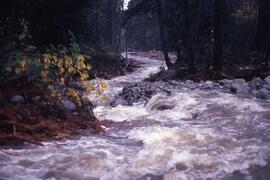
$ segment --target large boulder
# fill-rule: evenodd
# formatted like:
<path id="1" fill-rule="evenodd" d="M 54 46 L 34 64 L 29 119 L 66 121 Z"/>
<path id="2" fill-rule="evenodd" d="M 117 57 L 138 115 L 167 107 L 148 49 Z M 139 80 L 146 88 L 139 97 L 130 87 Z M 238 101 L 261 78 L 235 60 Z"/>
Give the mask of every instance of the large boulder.
<path id="1" fill-rule="evenodd" d="M 243 79 L 235 79 L 234 78 L 233 83 L 242 84 L 246 84 L 247 82 Z"/>
<path id="2" fill-rule="evenodd" d="M 231 86 L 233 82 L 233 80 L 225 79 L 220 81 L 219 80 L 219 84 L 223 86 L 225 88 L 230 89 Z"/>
<path id="3" fill-rule="evenodd" d="M 122 92 L 116 98 L 111 104 L 112 106 L 116 106 L 120 104 L 123 105 L 132 105 L 133 103 L 147 101 L 155 94 L 157 93 L 157 87 L 156 87 L 152 84 L 148 82 L 140 82 L 142 83 L 137 83 L 133 85 L 128 86 L 123 88 Z"/>
<path id="4" fill-rule="evenodd" d="M 186 80 L 184 86 L 185 87 L 192 90 L 196 89 L 198 86 L 199 85 L 195 83 L 191 80 Z"/>
<path id="5" fill-rule="evenodd" d="M 235 79 L 231 85 L 231 88 L 230 88 L 232 92 L 243 95 L 248 95 L 250 93 L 251 89 L 249 86 L 249 84 L 243 79 Z"/>
<path id="6" fill-rule="evenodd" d="M 214 88 L 214 84 L 215 85 L 213 81 L 207 81 L 206 80 L 205 85 L 210 89 Z"/>
<path id="7" fill-rule="evenodd" d="M 253 89 L 258 89 L 262 88 L 265 83 L 261 78 L 256 78 L 254 79 L 249 82 L 249 86 Z"/>
<path id="8" fill-rule="evenodd" d="M 146 107 L 147 111 L 154 111 L 156 110 L 161 111 L 173 109 L 176 105 L 176 102 L 172 101 L 168 101 L 168 96 L 164 94 L 158 94 L 154 96 L 150 99 L 151 100 L 147 102 Z"/>

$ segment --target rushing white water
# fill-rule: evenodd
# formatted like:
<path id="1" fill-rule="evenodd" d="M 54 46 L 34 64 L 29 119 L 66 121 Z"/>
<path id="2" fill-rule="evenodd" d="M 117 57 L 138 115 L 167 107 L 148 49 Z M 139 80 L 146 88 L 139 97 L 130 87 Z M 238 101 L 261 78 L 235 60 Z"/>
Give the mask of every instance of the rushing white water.
<path id="1" fill-rule="evenodd" d="M 154 74 L 160 71 L 160 68 L 164 68 L 164 63 L 161 61 L 155 59 L 151 59 L 146 57 L 140 56 L 130 53 L 129 55 L 128 53 L 128 58 L 141 64 L 142 64 L 141 68 L 137 69 L 135 72 L 122 76 L 117 77 L 110 80 L 101 80 L 104 82 L 108 84 L 110 88 L 106 89 L 104 92 L 107 96 L 109 98 L 108 102 L 110 102 L 115 96 L 116 95 L 122 91 L 123 87 L 127 86 L 134 83 L 139 82 L 146 78 L 152 74 Z M 105 103 L 100 101 L 100 97 L 95 97 L 93 100 L 93 96 L 96 93 L 89 95 L 89 97 L 94 105 L 105 105 L 103 104 Z"/>
<path id="2" fill-rule="evenodd" d="M 114 108 L 100 105 L 94 109 L 98 118 L 107 122 L 108 128 L 105 134 L 85 136 L 75 140 L 67 140 L 58 142 L 44 143 L 45 147 L 33 147 L 17 150 L 11 149 L 0 151 L 0 179 L 64 179 L 80 179 L 84 180 L 93 179 L 111 180 L 148 179 L 158 179 L 173 180 L 184 179 L 269 179 L 270 172 L 263 168 L 269 164 L 270 154 L 270 104 L 259 100 L 244 98 L 214 90 L 205 91 L 185 89 L 181 90 L 174 90 L 171 95 L 157 94 L 148 102 L 140 102 L 132 106 L 119 105 Z M 120 92 L 123 87 L 133 82 L 139 82 L 149 75 L 158 71 L 163 62 L 146 58 L 136 55 L 130 55 L 131 58 L 143 63 L 141 68 L 128 75 L 115 78 L 107 82 L 110 86 L 106 93 L 113 97 Z"/>

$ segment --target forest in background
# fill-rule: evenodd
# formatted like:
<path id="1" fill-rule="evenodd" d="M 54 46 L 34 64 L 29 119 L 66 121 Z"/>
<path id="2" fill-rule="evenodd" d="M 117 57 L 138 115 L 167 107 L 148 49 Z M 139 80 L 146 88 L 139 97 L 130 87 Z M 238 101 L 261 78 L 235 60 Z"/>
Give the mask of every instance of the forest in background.
<path id="1" fill-rule="evenodd" d="M 127 48 L 135 50 L 162 50 L 167 66 L 172 66 L 168 56 L 168 52 L 175 52 L 177 56 L 176 69 L 187 66 L 192 70 L 196 69 L 196 64 L 204 64 L 213 65 L 218 69 L 223 66 L 225 61 L 229 64 L 246 64 L 251 65 L 264 63 L 264 67 L 268 67 L 269 51 L 269 28 L 270 24 L 268 8 L 269 2 L 261 0 L 236 0 L 209 1 L 195 0 L 189 1 L 183 0 L 179 1 L 173 0 L 130 0 L 127 10 L 123 10 L 123 0 L 109 0 L 93 1 L 89 0 L 47 1 L 43 0 L 35 1 L 12 0 L 8 2 L 2 2 L 1 21 L 1 41 L 0 46 L 1 56 L 5 56 L 14 49 L 24 49 L 28 45 L 32 45 L 44 51 L 52 46 L 61 45 L 65 46 L 69 45 L 72 33 L 78 44 L 84 52 L 97 51 L 97 55 L 114 53 L 116 55 Z M 113 64 L 120 65 L 115 60 Z"/>
<path id="2" fill-rule="evenodd" d="M 81 45 L 86 45 L 96 47 L 107 46 L 111 46 L 117 51 L 117 36 L 120 30 L 120 26 L 119 17 L 121 13 L 122 7 L 121 1 L 117 0 L 109 0 L 111 1 L 103 0 L 98 1 L 86 0 L 81 0 L 77 1 L 71 0 L 66 1 L 64 0 L 53 1 L 47 0 L 28 1 L 20 0 L 12 0 L 10 1 L 1 1 L 1 39 L 5 38 L 9 43 L 11 37 L 19 33 L 21 29 L 20 24 L 23 18 L 28 23 L 29 27 L 29 32 L 35 45 L 42 47 L 43 46 L 57 45 L 60 44 L 67 45 L 69 38 L 69 31 L 71 31 L 76 37 Z M 6 48 L 5 42 L 1 41 L 1 49 L 5 46 Z"/>
<path id="3" fill-rule="evenodd" d="M 109 86 L 98 77 L 109 78 L 123 74 L 128 70 L 132 70 L 132 66 L 121 56 L 121 52 L 128 50 L 137 51 L 147 51 L 154 50 L 162 52 L 164 61 L 169 69 L 153 76 L 153 80 L 158 80 L 161 75 L 168 73 L 170 78 L 175 79 L 210 80 L 242 78 L 250 80 L 256 77 L 265 78 L 269 73 L 270 39 L 270 25 L 269 14 L 270 2 L 263 0 L 215 0 L 211 1 L 195 0 L 131 0 L 127 10 L 123 10 L 123 0 L 118 0 L 12 0 L 0 2 L 0 89 L 1 120 L 0 133 L 1 141 L 6 142 L 10 139 L 29 141 L 33 142 L 32 135 L 38 140 L 49 137 L 63 137 L 75 133 L 78 128 L 86 129 L 90 127 L 98 132 L 102 130 L 102 125 L 93 115 L 91 103 L 85 96 L 93 92 L 103 100 L 109 98 L 102 92 Z M 171 54 L 176 55 L 176 62 L 172 61 Z M 94 79 L 94 84 L 88 81 Z"/>
<path id="4" fill-rule="evenodd" d="M 204 71 L 208 68 L 212 68 L 212 64 L 216 70 L 221 70 L 226 65 L 228 70 L 235 66 L 233 65 L 248 66 L 252 69 L 256 69 L 256 74 L 250 73 L 248 80 L 259 74 L 258 68 L 268 68 L 270 39 L 270 16 L 268 11 L 270 4 L 268 1 L 260 0 L 215 0 L 217 1 L 187 0 L 147 0 L 143 1 L 139 0 L 132 0 L 129 5 L 129 9 L 126 14 L 128 19 L 131 17 L 126 26 L 129 47 L 132 49 L 139 49 L 141 50 L 145 48 L 149 50 L 160 49 L 164 52 L 164 57 L 168 66 L 178 70 L 181 74 L 189 73 L 178 69 L 188 68 L 193 73 Z M 176 64 L 172 66 L 167 52 L 174 52 L 177 57 Z M 239 73 L 231 72 L 226 72 L 229 78 L 230 74 L 234 75 Z M 208 65 L 201 70 L 202 64 Z M 220 76 L 219 78 L 226 78 L 226 76 Z"/>
<path id="5" fill-rule="evenodd" d="M 35 1 L 11 0 L 13 1 L 1 1 L 1 10 L 0 33 L 1 41 L 0 45 L 1 57 L 7 58 L 12 51 L 22 51 L 30 46 L 35 47 L 40 51 L 44 52 L 53 46 L 56 47 L 60 45 L 67 47 L 70 43 L 71 38 L 75 38 L 81 50 L 90 54 L 89 55 L 93 56 L 91 63 L 96 63 L 96 66 L 103 66 L 98 63 L 99 59 L 110 59 L 116 66 L 120 66 L 116 59 L 105 56 L 116 55 L 120 53 L 120 36 L 121 26 L 120 22 L 123 6 L 122 1 L 116 0 L 106 1 L 108 0 L 94 1 L 82 0 L 76 1 L 72 0 L 66 1 L 62 0 L 56 1 L 39 0 Z M 97 58 L 97 61 L 92 60 Z"/>

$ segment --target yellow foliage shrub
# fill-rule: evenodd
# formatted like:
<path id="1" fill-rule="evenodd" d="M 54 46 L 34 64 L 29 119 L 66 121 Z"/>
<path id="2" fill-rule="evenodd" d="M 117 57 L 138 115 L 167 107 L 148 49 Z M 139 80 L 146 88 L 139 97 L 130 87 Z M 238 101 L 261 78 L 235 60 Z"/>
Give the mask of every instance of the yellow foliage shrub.
<path id="1" fill-rule="evenodd" d="M 85 82 L 89 79 L 89 73 L 92 67 L 91 65 L 87 63 L 84 55 L 79 53 L 77 54 L 69 54 L 68 52 L 63 55 L 55 51 L 51 52 L 49 51 L 42 55 L 38 54 L 34 56 L 24 53 L 17 55 L 16 59 L 17 59 L 13 65 L 8 65 L 5 69 L 6 73 L 8 73 L 12 76 L 16 76 L 25 74 L 29 74 L 29 79 L 39 86 L 46 89 L 50 92 L 52 97 L 61 97 L 59 93 L 59 87 L 61 87 L 61 93 L 66 96 L 76 101 L 77 105 L 82 105 L 83 95 L 87 95 L 91 92 L 95 91 L 102 100 L 106 100 L 106 95 L 102 92 L 109 86 L 98 78 L 94 83 L 89 83 Z M 75 88 L 72 88 L 68 85 L 72 82 L 75 82 L 81 85 L 85 89 L 84 94 Z"/>
<path id="2" fill-rule="evenodd" d="M 69 47 L 60 46 L 56 47 L 53 46 L 44 53 L 37 52 L 37 48 L 31 45 L 26 46 L 23 50 L 20 50 L 12 52 L 10 54 L 7 61 L 3 63 L 5 65 L 0 67 L 0 73 L 2 77 L 0 79 L 1 80 L 16 76 L 24 76 L 28 77 L 28 80 L 34 83 L 43 89 L 49 90 L 49 91 L 53 97 L 61 97 L 61 95 L 67 96 L 71 98 L 76 101 L 78 105 L 82 105 L 83 95 L 95 91 L 102 99 L 106 99 L 105 97 L 104 90 L 109 86 L 103 82 L 98 79 L 93 83 L 85 83 L 89 78 L 89 74 L 92 66 L 86 62 L 92 57 L 82 54 L 79 46 L 76 42 L 74 35 L 69 31 L 71 37 Z M 74 82 L 79 84 L 85 89 L 84 93 L 75 88 L 70 87 L 70 83 Z"/>

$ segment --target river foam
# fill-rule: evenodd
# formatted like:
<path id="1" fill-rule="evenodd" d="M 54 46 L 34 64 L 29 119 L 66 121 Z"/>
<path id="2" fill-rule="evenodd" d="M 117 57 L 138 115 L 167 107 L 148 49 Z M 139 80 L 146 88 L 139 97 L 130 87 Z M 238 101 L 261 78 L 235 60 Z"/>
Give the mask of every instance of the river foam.
<path id="1" fill-rule="evenodd" d="M 29 146 L 25 149 L 8 149 L 0 151 L 0 179 L 9 180 L 34 180 L 39 179 L 58 180 L 89 180 L 93 179 L 110 180 L 138 180 L 159 179 L 170 180 L 211 179 L 268 179 L 269 171 L 260 171 L 264 166 L 268 167 L 270 156 L 270 103 L 256 99 L 240 97 L 217 90 L 204 91 L 197 89 L 178 88 L 176 84 L 169 89 L 171 93 L 158 93 L 148 100 L 136 103 L 131 106 L 119 105 L 111 107 L 96 99 L 94 112 L 97 117 L 107 123 L 107 131 L 101 134 L 93 134 L 76 139 L 53 142 L 44 142 L 44 147 Z M 115 78 L 108 81 L 109 87 L 105 92 L 113 99 L 126 85 L 139 82 L 149 75 L 158 71 L 163 62 L 133 54 L 129 57 L 142 62 L 142 67 L 128 75 Z"/>

